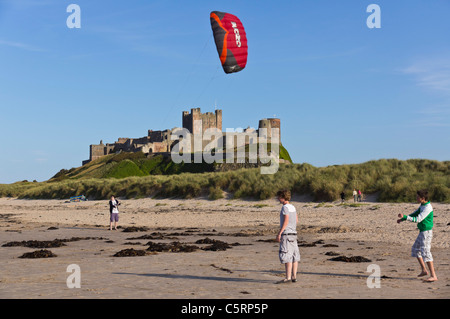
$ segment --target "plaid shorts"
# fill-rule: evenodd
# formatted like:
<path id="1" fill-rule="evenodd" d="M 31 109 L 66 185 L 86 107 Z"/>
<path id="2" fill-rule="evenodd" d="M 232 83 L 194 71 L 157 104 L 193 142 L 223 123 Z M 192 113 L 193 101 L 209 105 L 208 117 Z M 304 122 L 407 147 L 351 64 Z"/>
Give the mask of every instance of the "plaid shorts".
<path id="1" fill-rule="evenodd" d="M 431 250 L 432 230 L 430 230 L 426 231 L 420 232 L 415 241 L 412 247 L 411 252 L 411 256 L 414 257 L 419 257 L 423 258 L 424 262 L 428 262 L 433 261 Z"/>

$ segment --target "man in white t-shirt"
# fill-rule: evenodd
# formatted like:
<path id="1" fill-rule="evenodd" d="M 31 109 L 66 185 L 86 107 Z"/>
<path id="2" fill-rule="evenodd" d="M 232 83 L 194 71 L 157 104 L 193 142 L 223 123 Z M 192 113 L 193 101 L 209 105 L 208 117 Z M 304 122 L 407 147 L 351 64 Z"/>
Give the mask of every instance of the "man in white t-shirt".
<path id="1" fill-rule="evenodd" d="M 277 192 L 277 197 L 281 204 L 283 204 L 280 214 L 280 230 L 277 235 L 276 240 L 280 243 L 279 256 L 281 264 L 285 264 L 286 278 L 279 283 L 297 282 L 296 278 L 298 266 L 298 262 L 300 261 L 300 253 L 298 248 L 296 227 L 298 222 L 298 216 L 295 207 L 289 203 L 291 196 L 290 191 L 284 190 Z"/>

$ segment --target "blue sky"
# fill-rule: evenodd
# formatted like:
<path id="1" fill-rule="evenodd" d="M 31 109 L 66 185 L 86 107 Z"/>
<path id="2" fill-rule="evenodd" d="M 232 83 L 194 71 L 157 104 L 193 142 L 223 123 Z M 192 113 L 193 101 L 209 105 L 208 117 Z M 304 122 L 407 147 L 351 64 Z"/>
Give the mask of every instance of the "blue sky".
<path id="1" fill-rule="evenodd" d="M 223 128 L 257 127 L 259 119 L 276 116 L 281 119 L 281 139 L 296 164 L 306 162 L 316 166 L 357 163 L 381 158 L 450 160 L 450 26 L 449 22 L 450 0 L 402 0 L 282 1 L 170 1 L 132 0 L 128 1 L 84 0 L 0 0 L 0 184 L 24 180 L 46 181 L 61 169 L 77 167 L 89 156 L 89 144 L 111 143 L 122 137 L 143 137 L 149 129 L 160 130 L 181 126 L 181 112 L 199 106 L 203 112 L 214 111 L 215 105 L 223 111 Z M 246 30 L 249 48 L 247 67 L 241 72 L 227 75 L 222 70 L 211 32 L 209 13 L 216 10 L 238 15 Z M 68 6 L 73 3 L 81 7 L 81 29 L 69 29 L 66 24 Z M 366 7 L 377 3 L 381 9 L 381 29 L 368 29 Z"/>

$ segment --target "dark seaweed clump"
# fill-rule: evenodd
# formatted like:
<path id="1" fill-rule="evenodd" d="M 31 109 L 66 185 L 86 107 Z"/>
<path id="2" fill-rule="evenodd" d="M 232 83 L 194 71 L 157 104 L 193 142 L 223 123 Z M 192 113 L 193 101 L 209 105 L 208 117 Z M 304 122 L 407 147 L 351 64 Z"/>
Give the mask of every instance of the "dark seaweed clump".
<path id="1" fill-rule="evenodd" d="M 354 256 L 350 257 L 344 256 L 340 256 L 333 258 L 329 259 L 330 261 L 334 261 L 351 262 L 357 262 L 355 263 L 364 262 L 371 262 L 371 260 L 361 256 Z"/>
<path id="2" fill-rule="evenodd" d="M 115 257 L 131 257 L 140 256 L 144 256 L 146 255 L 146 251 L 144 250 L 136 250 L 132 248 L 130 249 L 125 249 L 120 251 L 113 255 Z"/>
<path id="3" fill-rule="evenodd" d="M 152 232 L 154 233 L 143 235 L 143 236 L 127 238 L 129 240 L 135 240 L 144 239 L 148 240 L 165 239 L 170 239 L 175 240 L 179 239 L 177 237 L 173 237 L 169 235 L 164 234 L 160 232 Z"/>
<path id="4" fill-rule="evenodd" d="M 197 244 L 213 244 L 219 241 L 217 240 L 208 238 L 207 236 L 206 238 L 197 240 L 196 243 Z"/>
<path id="5" fill-rule="evenodd" d="M 46 258 L 55 257 L 58 255 L 53 254 L 51 251 L 47 250 L 39 250 L 37 251 L 25 253 L 21 256 L 18 258 Z"/>
<path id="6" fill-rule="evenodd" d="M 325 255 L 330 256 L 339 256 L 339 253 L 334 252 L 332 251 L 328 252 L 326 252 Z"/>
<path id="7" fill-rule="evenodd" d="M 20 246 L 32 248 L 54 248 L 64 246 L 66 246 L 62 240 L 56 239 L 55 240 L 49 241 L 40 241 L 34 240 L 24 241 L 18 242 L 20 241 L 15 241 L 6 243 L 1 247 L 16 247 Z"/>
<path id="8" fill-rule="evenodd" d="M 150 246 L 146 250 L 153 252 L 191 252 L 195 251 L 200 248 L 198 246 L 190 245 L 183 244 L 177 241 L 168 244 L 166 243 L 156 243 L 149 241 L 146 245 Z"/>
<path id="9" fill-rule="evenodd" d="M 242 244 L 235 242 L 237 243 L 229 244 L 227 243 L 219 240 L 211 239 L 207 237 L 203 239 L 201 239 L 196 241 L 196 244 L 210 244 L 210 245 L 202 249 L 206 251 L 224 251 L 229 248 L 231 248 L 234 246 L 238 246 Z"/>
<path id="10" fill-rule="evenodd" d="M 150 230 L 146 227 L 142 227 L 130 226 L 132 227 L 127 227 L 122 230 L 122 232 L 144 232 Z"/>
<path id="11" fill-rule="evenodd" d="M 101 237 L 71 237 L 73 238 L 65 239 L 56 239 L 49 241 L 42 241 L 34 240 L 24 241 L 18 242 L 20 241 L 14 241 L 3 244 L 2 247 L 16 247 L 20 246 L 32 248 L 54 248 L 64 246 L 66 242 L 70 242 L 83 240 L 100 239 L 105 239 Z"/>

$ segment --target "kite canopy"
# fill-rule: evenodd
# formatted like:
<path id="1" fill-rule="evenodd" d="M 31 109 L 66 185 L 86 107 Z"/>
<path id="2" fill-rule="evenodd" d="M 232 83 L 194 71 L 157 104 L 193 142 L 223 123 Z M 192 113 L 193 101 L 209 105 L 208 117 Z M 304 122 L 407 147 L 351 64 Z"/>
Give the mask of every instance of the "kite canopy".
<path id="1" fill-rule="evenodd" d="M 217 49 L 223 69 L 227 73 L 239 72 L 245 68 L 247 61 L 247 56 L 248 50 L 246 33 L 240 20 L 234 15 L 227 13 L 216 11 L 212 11 L 210 17 L 211 25 Z"/>

